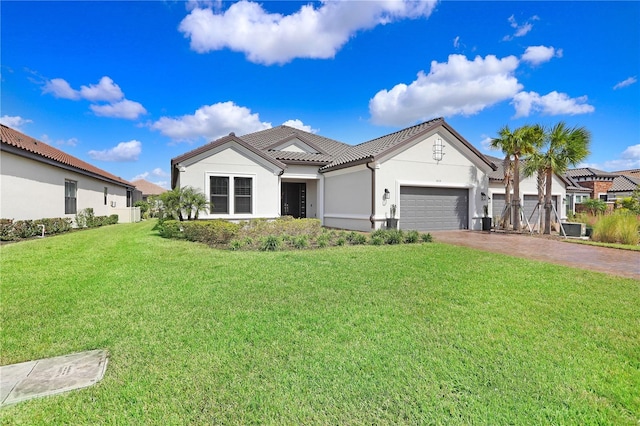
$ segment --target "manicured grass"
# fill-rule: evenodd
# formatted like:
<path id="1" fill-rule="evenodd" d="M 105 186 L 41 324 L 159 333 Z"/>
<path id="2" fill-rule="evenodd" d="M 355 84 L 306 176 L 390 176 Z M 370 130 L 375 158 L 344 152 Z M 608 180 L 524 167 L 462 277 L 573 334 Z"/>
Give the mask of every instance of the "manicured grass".
<path id="1" fill-rule="evenodd" d="M 581 244 L 597 246 L 618 249 L 634 251 L 640 251 L 640 245 L 629 245 L 623 244 L 609 243 L 597 242 L 588 240 L 573 240 L 565 239 L 567 240 L 562 240 L 567 242 Z"/>
<path id="2" fill-rule="evenodd" d="M 148 223 L 119 225 L 0 247 L 2 326 L 0 364 L 6 364 L 98 348 L 109 349 L 111 356 L 104 380 L 92 387 L 57 396 L 25 402 L 0 410 L 0 424 L 425 424 L 637 424 L 640 417 L 640 282 L 435 243 L 397 246 L 360 246 L 296 252 L 237 252 L 212 250 L 204 245 L 155 237 Z"/>

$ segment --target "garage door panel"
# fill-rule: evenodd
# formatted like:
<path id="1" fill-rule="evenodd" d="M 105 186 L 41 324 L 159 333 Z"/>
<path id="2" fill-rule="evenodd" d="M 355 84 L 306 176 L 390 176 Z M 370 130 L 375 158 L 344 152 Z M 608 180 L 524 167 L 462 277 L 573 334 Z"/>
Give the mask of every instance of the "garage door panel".
<path id="1" fill-rule="evenodd" d="M 436 230 L 464 229 L 468 228 L 468 189 L 454 188 L 410 187 L 400 187 L 400 210 L 401 214 L 400 223 L 401 229 L 425 231 Z"/>

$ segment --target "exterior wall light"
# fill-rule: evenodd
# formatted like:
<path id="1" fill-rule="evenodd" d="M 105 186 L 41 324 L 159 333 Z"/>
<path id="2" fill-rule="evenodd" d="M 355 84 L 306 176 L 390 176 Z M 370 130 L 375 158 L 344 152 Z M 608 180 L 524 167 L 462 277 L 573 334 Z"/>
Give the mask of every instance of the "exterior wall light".
<path id="1" fill-rule="evenodd" d="M 383 196 L 383 200 L 387 200 L 390 199 L 390 191 L 386 188 L 385 188 Z"/>

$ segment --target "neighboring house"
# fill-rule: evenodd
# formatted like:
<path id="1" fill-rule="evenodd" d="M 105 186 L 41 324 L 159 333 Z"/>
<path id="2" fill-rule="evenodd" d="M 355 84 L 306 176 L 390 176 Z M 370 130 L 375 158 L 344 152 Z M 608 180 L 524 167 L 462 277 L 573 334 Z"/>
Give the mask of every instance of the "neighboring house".
<path id="1" fill-rule="evenodd" d="M 592 168 L 568 169 L 564 176 L 568 178 L 574 183 L 583 188 L 587 188 L 590 190 L 589 197 L 592 198 L 607 201 L 607 191 L 611 188 L 613 181 L 619 174 L 604 171 Z"/>
<path id="2" fill-rule="evenodd" d="M 143 201 L 147 201 L 149 196 L 156 196 L 168 191 L 167 189 L 148 181 L 144 179 L 132 180 L 131 183 L 135 186 L 136 190 L 134 193 L 134 197 L 133 201 L 134 203 L 141 200 Z"/>
<path id="3" fill-rule="evenodd" d="M 636 177 L 629 175 L 619 175 L 614 179 L 612 184 L 607 193 L 607 201 L 615 201 L 616 199 L 620 199 L 631 196 L 634 190 L 640 187 L 640 177 Z"/>
<path id="4" fill-rule="evenodd" d="M 505 208 L 505 194 L 504 175 L 503 158 L 487 156 L 488 159 L 497 165 L 497 169 L 489 174 L 489 198 L 488 202 L 489 208 L 489 214 L 494 220 L 494 224 L 502 215 Z M 539 209 L 538 202 L 537 176 L 525 177 L 522 173 L 524 161 L 521 161 L 520 200 L 524 215 L 528 222 L 537 222 Z M 566 204 L 567 185 L 570 183 L 563 177 L 554 173 L 552 185 L 552 202 L 558 213 L 561 219 L 565 219 L 567 215 L 567 209 L 562 207 Z M 544 208 L 542 208 L 540 217 L 544 219 Z"/>
<path id="5" fill-rule="evenodd" d="M 638 178 L 640 178 L 640 169 L 632 169 L 628 170 L 625 170 L 613 172 L 614 173 L 620 175 L 624 175 L 633 177 Z"/>
<path id="6" fill-rule="evenodd" d="M 4 125 L 0 125 L 0 217 L 8 219 L 25 220 L 60 217 L 74 218 L 77 213 L 86 208 L 93 208 L 95 216 L 119 215 L 119 222 L 130 222 L 139 220 L 139 209 L 132 208 L 132 195 L 134 187 L 131 183 L 61 151 L 51 146 Z"/>
<path id="7" fill-rule="evenodd" d="M 576 214 L 576 205 L 583 203 L 587 199 L 591 198 L 592 189 L 580 186 L 574 179 L 570 177 L 565 174 L 565 179 L 570 183 L 566 188 L 567 193 L 566 200 L 566 206 L 567 214 Z"/>
<path id="8" fill-rule="evenodd" d="M 489 175 L 497 167 L 443 120 L 439 118 L 354 146 L 284 125 L 242 136 L 231 134 L 172 159 L 171 164 L 172 188 L 190 186 L 203 190 L 213 205 L 209 213 L 200 217 L 239 220 L 255 218 L 273 218 L 283 215 L 320 219 L 324 226 L 365 231 L 383 227 L 393 205 L 397 206 L 400 229 L 430 230 L 453 229 L 480 229 L 484 202 L 482 193 L 488 193 Z"/>

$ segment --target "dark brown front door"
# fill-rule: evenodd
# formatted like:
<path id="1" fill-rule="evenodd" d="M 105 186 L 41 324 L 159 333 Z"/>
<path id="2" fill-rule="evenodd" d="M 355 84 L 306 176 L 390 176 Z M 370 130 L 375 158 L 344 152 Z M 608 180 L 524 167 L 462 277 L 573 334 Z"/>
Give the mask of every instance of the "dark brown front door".
<path id="1" fill-rule="evenodd" d="M 295 218 L 306 218 L 306 183 L 288 182 L 283 182 L 281 185 L 282 189 L 281 200 L 281 215 L 287 215 L 292 216 Z"/>

